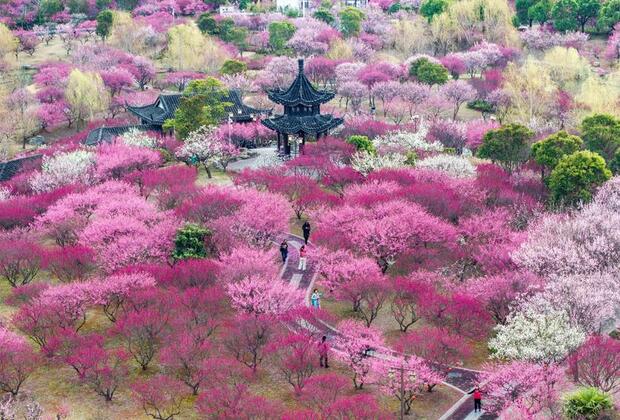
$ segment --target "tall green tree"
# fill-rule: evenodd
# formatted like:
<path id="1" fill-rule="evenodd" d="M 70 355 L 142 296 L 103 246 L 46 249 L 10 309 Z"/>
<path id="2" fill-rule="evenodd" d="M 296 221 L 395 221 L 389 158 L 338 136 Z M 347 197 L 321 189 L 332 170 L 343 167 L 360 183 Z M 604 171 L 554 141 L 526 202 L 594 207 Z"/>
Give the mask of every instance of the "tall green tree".
<path id="1" fill-rule="evenodd" d="M 590 201 L 596 189 L 612 176 L 611 172 L 607 167 L 604 159 L 596 153 L 587 150 L 576 152 L 570 155 L 564 156 L 550 174 L 548 184 L 551 194 L 552 202 L 556 204 L 573 206 Z"/>
<path id="2" fill-rule="evenodd" d="M 601 155 L 606 161 L 610 161 L 620 146 L 620 120 L 608 114 L 595 114 L 584 119 L 581 126 L 581 135 L 588 149 Z"/>
<path id="3" fill-rule="evenodd" d="M 432 21 L 433 17 L 442 13 L 446 9 L 448 4 L 448 0 L 424 0 L 421 5 L 419 10 L 421 15 L 427 18 L 429 23 Z"/>
<path id="4" fill-rule="evenodd" d="M 528 9 L 528 17 L 531 21 L 536 22 L 542 25 L 549 21 L 551 17 L 552 2 L 549 0 L 541 0 Z"/>
<path id="5" fill-rule="evenodd" d="M 531 28 L 533 19 L 529 15 L 529 11 L 537 2 L 537 0 L 515 0 L 516 15 L 518 20 L 520 24 L 525 25 L 529 25 Z"/>
<path id="6" fill-rule="evenodd" d="M 220 81 L 211 77 L 201 80 L 194 80 L 189 83 L 184 92 L 180 100 L 180 104 L 175 113 L 174 118 L 166 121 L 164 125 L 166 129 L 173 128 L 178 138 L 184 139 L 192 132 L 203 126 L 212 126 L 217 124 L 226 117 L 226 107 L 232 105 L 222 99 L 227 96 L 228 91 Z"/>
<path id="7" fill-rule="evenodd" d="M 590 21 L 598 16 L 601 8 L 600 0 L 576 0 L 577 5 L 576 14 L 576 18 L 581 27 L 581 31 L 584 32 L 585 30 L 585 25 Z"/>
<path id="8" fill-rule="evenodd" d="M 285 49 L 286 44 L 292 37 L 296 31 L 296 27 L 292 23 L 284 21 L 270 23 L 268 27 L 269 37 L 269 43 L 274 51 L 281 51 Z"/>
<path id="9" fill-rule="evenodd" d="M 608 32 L 612 30 L 616 23 L 620 22 L 620 0 L 607 0 L 602 6 L 601 11 L 600 9 L 599 17 L 597 22 L 601 29 Z"/>
<path id="10" fill-rule="evenodd" d="M 482 158 L 486 158 L 498 163 L 507 171 L 511 172 L 528 159 L 530 150 L 530 140 L 534 133 L 527 127 L 517 124 L 508 124 L 497 129 L 491 130 L 484 135 L 482 144 L 478 150 L 478 156 Z"/>
<path id="11" fill-rule="evenodd" d="M 201 32 L 211 35 L 215 35 L 215 36 L 219 35 L 219 26 L 212 13 L 203 13 L 198 17 L 197 25 Z"/>
<path id="12" fill-rule="evenodd" d="M 578 5 L 576 0 L 558 0 L 553 7 L 551 12 L 555 29 L 562 31 L 567 31 L 576 30 L 578 27 L 577 15 Z"/>
<path id="13" fill-rule="evenodd" d="M 438 84 L 440 85 L 446 83 L 450 77 L 449 72 L 444 66 L 438 63 L 433 63 L 425 58 L 421 58 L 411 63 L 409 70 L 409 74 L 413 76 L 423 83 L 430 85 Z"/>
<path id="14" fill-rule="evenodd" d="M 361 23 L 365 16 L 363 12 L 359 9 L 354 7 L 346 7 L 339 12 L 341 31 L 346 37 L 356 36 L 360 33 L 361 27 Z"/>
<path id="15" fill-rule="evenodd" d="M 563 156 L 569 155 L 579 150 L 583 147 L 583 140 L 577 136 L 569 134 L 564 131 L 560 131 L 533 144 L 531 150 L 531 155 L 535 162 L 543 167 L 543 178 L 545 175 L 545 170 L 553 170 Z"/>
<path id="16" fill-rule="evenodd" d="M 313 17 L 330 25 L 335 21 L 335 18 L 328 8 L 325 8 L 321 7 L 314 12 Z"/>
<path id="17" fill-rule="evenodd" d="M 109 10 L 102 10 L 97 16 L 96 20 L 97 24 L 95 33 L 99 36 L 105 41 L 109 35 L 112 27 L 114 18 L 113 13 Z"/>

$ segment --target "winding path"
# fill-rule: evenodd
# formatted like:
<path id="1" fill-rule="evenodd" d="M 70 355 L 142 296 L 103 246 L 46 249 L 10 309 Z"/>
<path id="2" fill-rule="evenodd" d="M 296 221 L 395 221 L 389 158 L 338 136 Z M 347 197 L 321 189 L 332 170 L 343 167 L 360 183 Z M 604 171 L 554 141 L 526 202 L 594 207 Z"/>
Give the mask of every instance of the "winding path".
<path id="1" fill-rule="evenodd" d="M 456 420 L 491 419 L 495 417 L 489 415 L 473 413 L 473 397 L 466 393 L 473 388 L 478 371 L 459 367 L 451 367 L 443 384 L 454 389 L 462 394 L 462 398 L 441 416 L 439 420 Z M 299 248 L 304 244 L 303 239 L 291 233 L 280 236 L 278 243 L 286 239 L 289 245 L 288 258 L 281 271 L 281 278 L 305 291 L 305 304 L 309 306 L 309 299 L 316 275 L 315 267 L 313 261 L 309 258 L 305 271 L 298 270 Z M 337 329 L 325 323 L 310 326 L 315 328 L 329 338 L 341 334 Z M 384 353 L 374 353 L 374 357 L 390 358 L 389 349 Z"/>

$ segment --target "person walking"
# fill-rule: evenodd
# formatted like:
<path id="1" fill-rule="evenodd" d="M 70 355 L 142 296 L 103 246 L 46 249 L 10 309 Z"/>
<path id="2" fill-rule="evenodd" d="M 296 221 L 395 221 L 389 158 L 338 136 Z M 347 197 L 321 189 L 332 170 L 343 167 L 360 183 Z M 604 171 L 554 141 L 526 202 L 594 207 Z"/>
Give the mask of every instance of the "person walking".
<path id="1" fill-rule="evenodd" d="M 328 358 L 329 346 L 327 342 L 327 338 L 326 336 L 322 336 L 321 340 L 318 345 L 318 349 L 320 362 L 320 366 L 325 368 L 329 368 L 328 363 Z"/>
<path id="2" fill-rule="evenodd" d="M 288 244 L 286 240 L 283 240 L 280 246 L 280 251 L 283 263 L 287 263 L 286 262 L 288 255 Z"/>
<path id="3" fill-rule="evenodd" d="M 318 290 L 319 289 L 314 289 L 312 294 L 311 295 L 311 304 L 313 308 L 315 308 L 319 309 L 320 307 L 320 301 L 321 295 Z"/>
<path id="4" fill-rule="evenodd" d="M 298 270 L 300 270 L 305 271 L 306 269 L 307 262 L 306 251 L 305 245 L 302 245 L 299 251 L 299 259 Z"/>
<path id="5" fill-rule="evenodd" d="M 473 394 L 474 402 L 474 412 L 481 412 L 482 410 L 481 405 L 481 401 L 482 393 L 479 387 L 480 386 L 476 386 L 467 394 Z"/>
<path id="6" fill-rule="evenodd" d="M 306 220 L 302 226 L 303 235 L 304 239 L 304 242 L 307 246 L 309 238 L 311 230 L 311 227 L 308 221 Z"/>

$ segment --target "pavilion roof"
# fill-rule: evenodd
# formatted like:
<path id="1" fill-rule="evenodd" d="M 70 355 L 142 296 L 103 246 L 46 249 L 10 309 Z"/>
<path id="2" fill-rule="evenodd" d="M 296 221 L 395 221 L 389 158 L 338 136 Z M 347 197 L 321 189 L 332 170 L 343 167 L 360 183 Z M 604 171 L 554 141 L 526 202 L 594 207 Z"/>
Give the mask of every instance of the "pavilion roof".
<path id="1" fill-rule="evenodd" d="M 297 76 L 288 89 L 284 91 L 279 89 L 268 91 L 268 96 L 270 100 L 276 103 L 289 106 L 303 105 L 310 106 L 325 103 L 332 99 L 336 94 L 325 90 L 317 90 L 306 77 L 304 71 L 304 59 L 298 59 L 299 71 Z"/>
<path id="2" fill-rule="evenodd" d="M 319 114 L 308 116 L 300 116 L 282 115 L 268 118 L 261 121 L 267 127 L 275 131 L 287 134 L 297 134 L 302 132 L 308 134 L 316 134 L 326 132 L 334 128 L 343 123 L 343 119 L 335 117 L 329 114 L 320 115 Z"/>
<path id="3" fill-rule="evenodd" d="M 127 109 L 142 120 L 149 124 L 162 125 L 166 120 L 174 117 L 174 114 L 180 103 L 183 94 L 161 94 L 154 103 L 143 106 L 127 106 Z M 248 121 L 252 120 L 252 116 L 258 116 L 262 114 L 268 114 L 270 110 L 259 109 L 248 106 L 244 104 L 238 91 L 234 90 L 229 90 L 227 96 L 221 99 L 225 102 L 232 104 L 225 108 L 226 112 L 232 114 L 232 119 L 237 122 L 242 121 Z"/>

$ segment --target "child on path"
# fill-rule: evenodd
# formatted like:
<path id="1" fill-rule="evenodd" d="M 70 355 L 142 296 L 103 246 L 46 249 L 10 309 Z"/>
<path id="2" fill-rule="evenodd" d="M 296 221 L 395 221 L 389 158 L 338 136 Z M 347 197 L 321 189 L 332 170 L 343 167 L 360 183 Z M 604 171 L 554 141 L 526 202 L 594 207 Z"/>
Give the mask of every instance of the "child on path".
<path id="1" fill-rule="evenodd" d="M 306 268 L 307 261 L 305 245 L 302 245 L 299 251 L 299 259 L 298 270 L 306 271 Z"/>
<path id="2" fill-rule="evenodd" d="M 314 289 L 312 294 L 311 295 L 311 304 L 313 308 L 315 308 L 319 309 L 320 307 L 320 299 L 321 295 L 318 291 L 318 289 Z"/>

